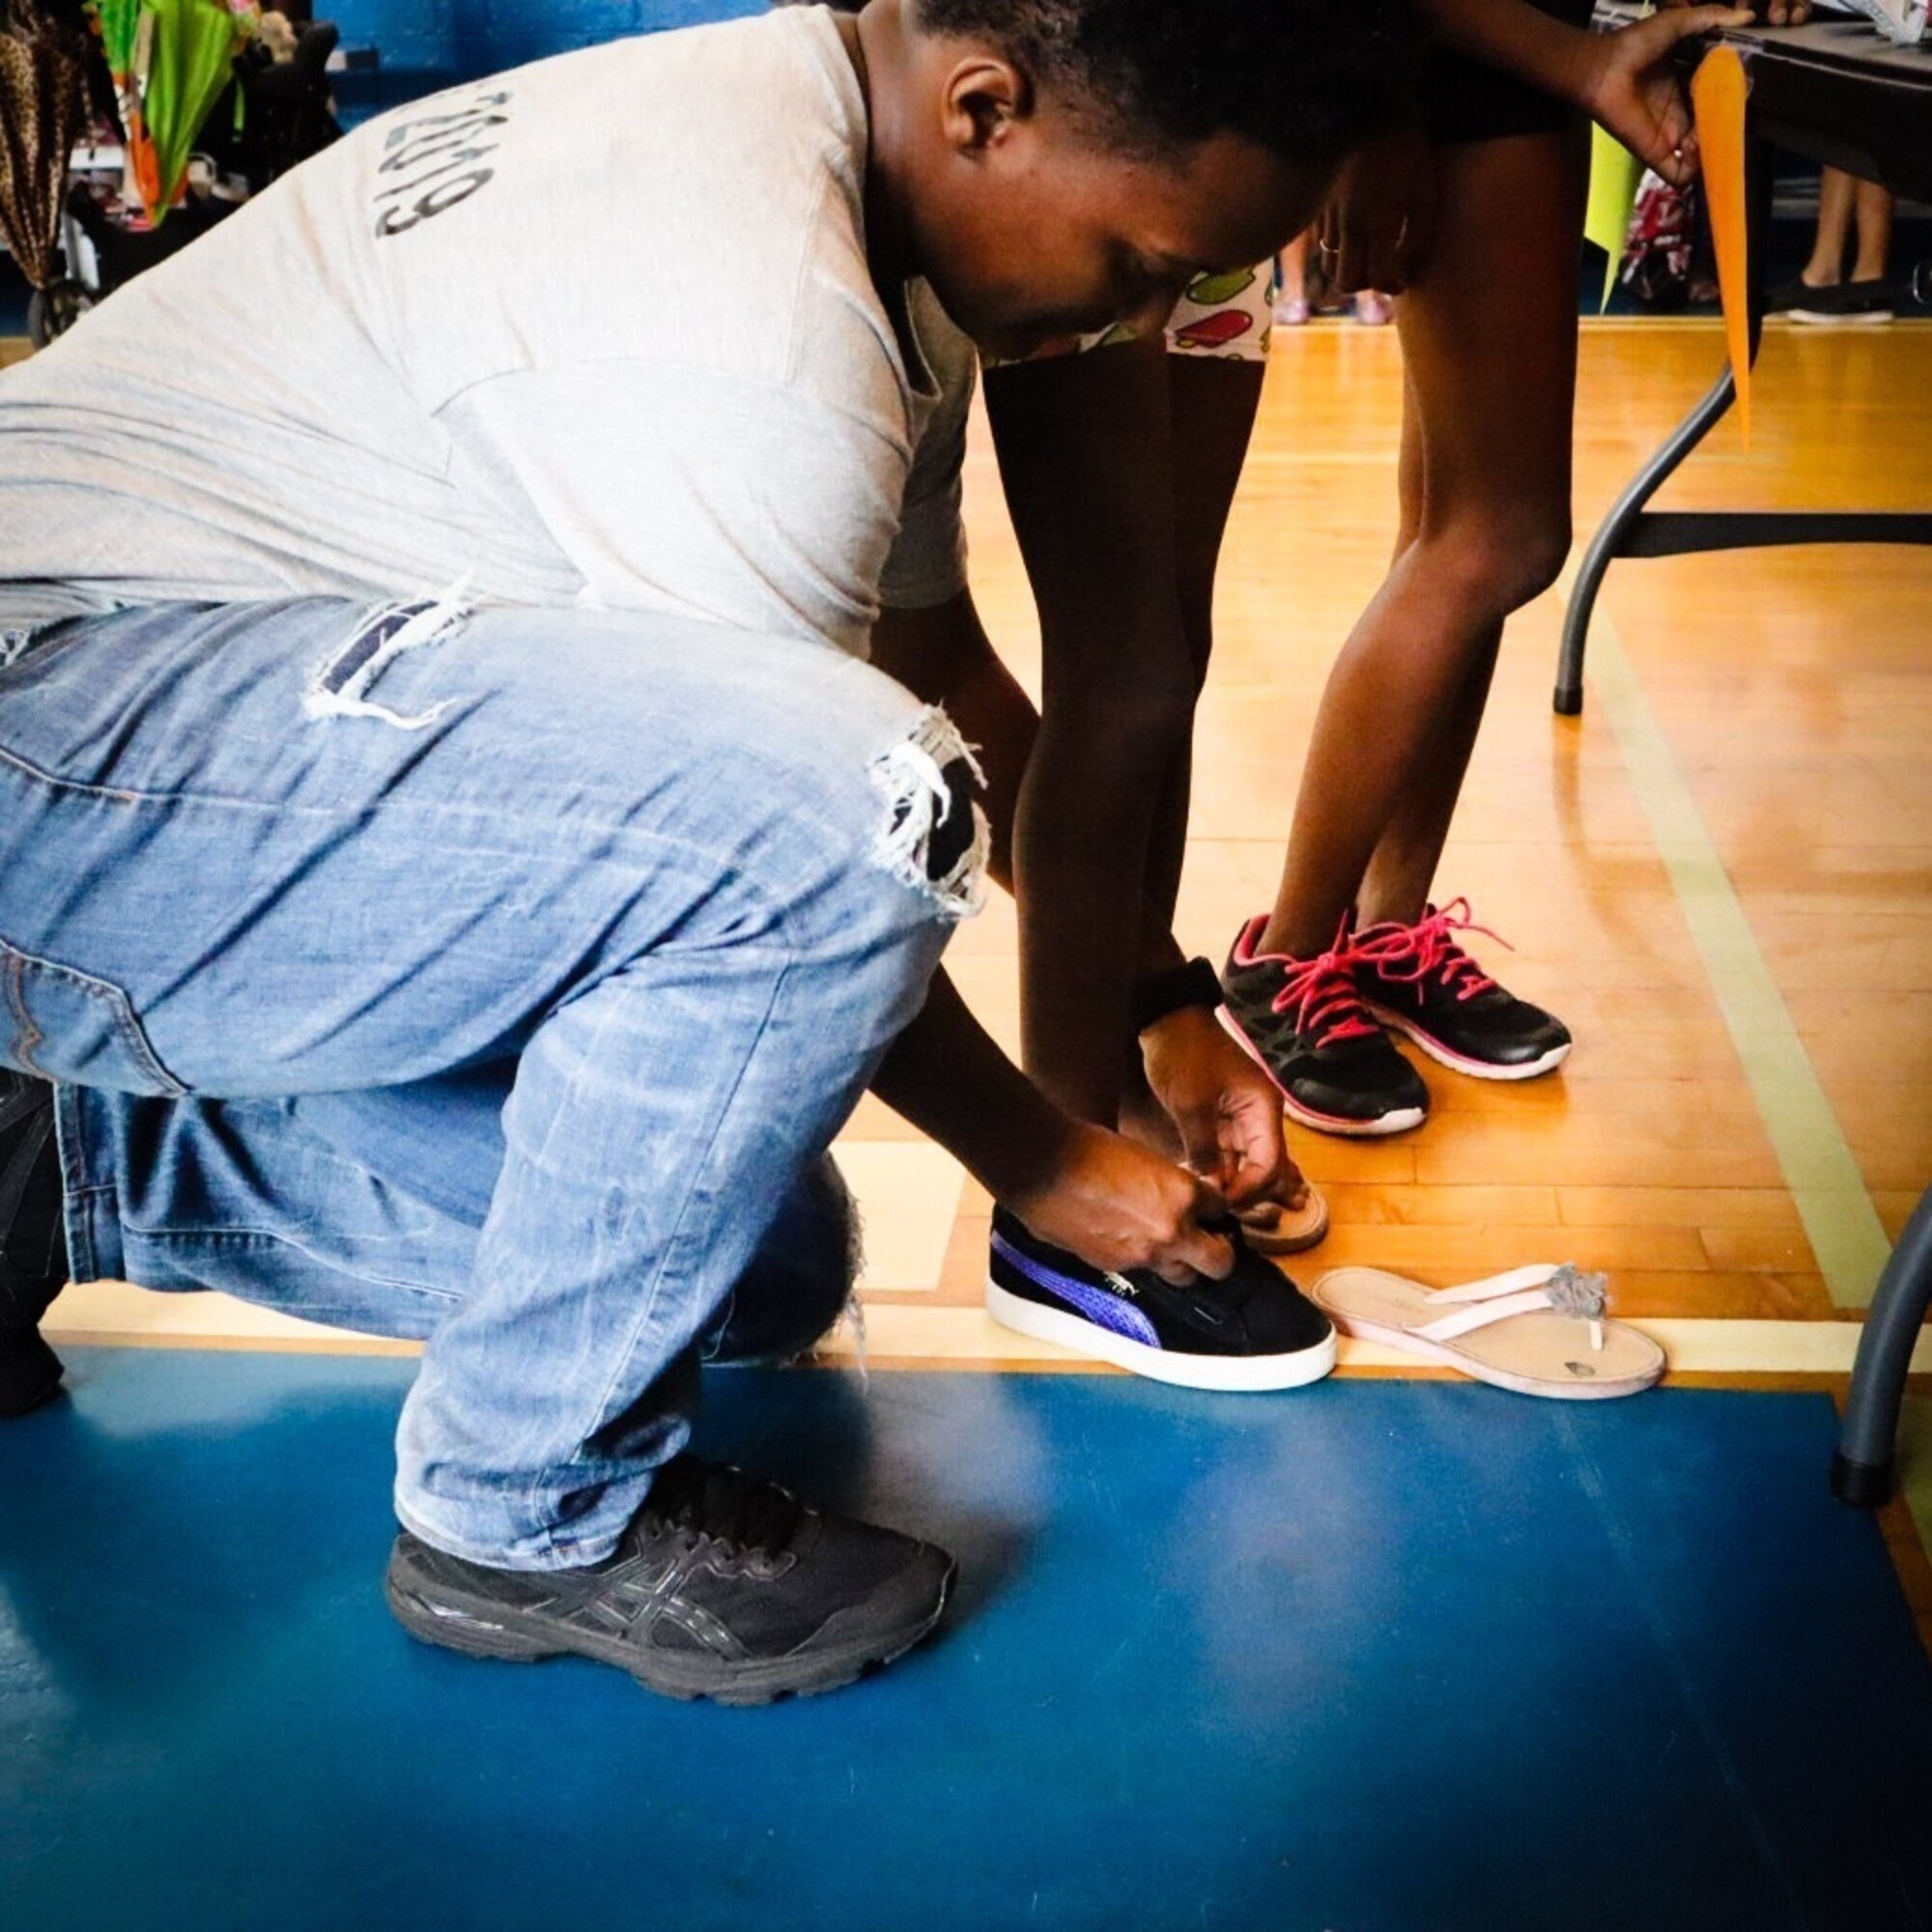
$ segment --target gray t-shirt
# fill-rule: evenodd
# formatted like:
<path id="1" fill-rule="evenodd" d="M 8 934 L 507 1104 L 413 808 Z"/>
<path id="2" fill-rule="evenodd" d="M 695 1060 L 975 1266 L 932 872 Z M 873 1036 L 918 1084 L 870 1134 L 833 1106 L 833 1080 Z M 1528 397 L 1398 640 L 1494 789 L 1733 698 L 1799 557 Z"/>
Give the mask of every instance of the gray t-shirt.
<path id="1" fill-rule="evenodd" d="M 128 285 L 48 351 L 0 376 L 0 626 L 135 603 L 329 594 L 371 600 L 451 591 L 479 602 L 650 610 L 863 650 L 878 606 L 941 603 L 965 582 L 958 489 L 973 353 L 920 284 L 908 291 L 909 326 L 896 329 L 868 273 L 864 230 L 866 103 L 831 14 L 812 8 L 611 44 L 547 61 L 395 110 L 312 159 L 188 249 Z"/>

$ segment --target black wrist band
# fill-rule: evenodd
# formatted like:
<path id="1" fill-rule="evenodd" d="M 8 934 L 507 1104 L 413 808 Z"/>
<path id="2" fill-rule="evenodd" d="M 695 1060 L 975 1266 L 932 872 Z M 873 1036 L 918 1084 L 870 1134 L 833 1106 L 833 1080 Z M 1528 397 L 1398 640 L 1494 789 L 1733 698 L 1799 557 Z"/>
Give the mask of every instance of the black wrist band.
<path id="1" fill-rule="evenodd" d="M 1131 1019 L 1137 1035 L 1182 1008 L 1197 1007 L 1212 1011 L 1222 1004 L 1223 994 L 1216 971 L 1208 960 L 1199 956 L 1179 967 L 1165 969 L 1142 980 L 1134 985 L 1131 1001 Z"/>

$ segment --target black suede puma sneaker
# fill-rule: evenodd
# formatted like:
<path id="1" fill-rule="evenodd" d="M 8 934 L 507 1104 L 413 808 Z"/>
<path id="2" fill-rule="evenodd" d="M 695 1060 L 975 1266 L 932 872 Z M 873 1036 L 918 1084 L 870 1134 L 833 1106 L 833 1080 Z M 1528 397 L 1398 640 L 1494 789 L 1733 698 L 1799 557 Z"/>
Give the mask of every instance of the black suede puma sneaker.
<path id="1" fill-rule="evenodd" d="M 63 1192 L 54 1129 L 53 1090 L 46 1082 L 0 1068 L 0 1420 L 23 1414 L 55 1396 L 62 1378 L 62 1364 L 38 1331 L 40 1319 L 67 1282 L 68 1264 L 63 1227 Z"/>
<path id="2" fill-rule="evenodd" d="M 1236 1249 L 1236 1267 L 1225 1281 L 1203 1279 L 1187 1289 L 1173 1286 L 1150 1269 L 1103 1270 L 1039 1239 L 1007 1209 L 995 1208 L 986 1308 L 995 1321 L 1018 1332 L 1054 1342 L 1156 1380 L 1188 1387 L 1229 1391 L 1273 1391 L 1304 1385 L 1326 1376 L 1336 1361 L 1336 1336 L 1330 1321 L 1273 1264 L 1250 1252 L 1236 1223 L 1227 1227 Z"/>
<path id="3" fill-rule="evenodd" d="M 750 1706 L 842 1687 L 905 1653 L 938 1624 L 956 1570 L 944 1550 L 891 1530 L 807 1507 L 786 1490 L 730 1467 L 681 1455 L 656 1472 L 649 1496 L 608 1559 L 588 1568 L 540 1572 L 497 1569 L 446 1554 L 405 1531 L 394 1544 L 384 1587 L 389 1607 L 412 1636 L 472 1656 L 523 1662 L 575 1653 L 615 1665 L 651 1690 L 679 1698 Z"/>
<path id="4" fill-rule="evenodd" d="M 1573 1037 L 1560 1019 L 1507 991 L 1463 950 L 1455 935 L 1475 929 L 1465 898 L 1441 908 L 1429 905 L 1422 920 L 1408 926 L 1391 921 L 1360 928 L 1353 933 L 1350 953 L 1356 988 L 1378 1021 L 1409 1037 L 1431 1058 L 1453 1070 L 1478 1078 L 1502 1081 L 1526 1080 L 1553 1070 L 1570 1053 Z"/>

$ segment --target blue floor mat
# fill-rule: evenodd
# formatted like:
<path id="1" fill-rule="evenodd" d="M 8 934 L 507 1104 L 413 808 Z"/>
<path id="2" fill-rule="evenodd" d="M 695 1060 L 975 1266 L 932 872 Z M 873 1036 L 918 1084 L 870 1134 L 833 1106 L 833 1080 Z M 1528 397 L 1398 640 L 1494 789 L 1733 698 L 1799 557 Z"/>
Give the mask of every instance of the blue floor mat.
<path id="1" fill-rule="evenodd" d="M 958 1601 L 938 1639 L 872 1682 L 821 1698 L 746 1712 L 661 1701 L 596 1664 L 480 1664 L 412 1644 L 382 1606 L 391 1430 L 412 1364 L 372 1359 L 74 1350 L 71 1400 L 0 1430 L 0 1924 L 25 1932 L 139 1928 L 784 1928 L 1224 1927 L 1287 1932 L 1633 1932 L 1920 1928 L 1932 1921 L 1932 1678 L 1875 1525 L 1828 1497 L 1833 1410 L 1825 1396 L 1670 1391 L 1604 1406 L 1536 1403 L 1467 1385 L 1353 1380 L 1277 1399 L 1204 1396 L 1122 1378 L 920 1374 L 734 1373 L 712 1382 L 706 1446 L 949 1544 L 963 1564 Z"/>

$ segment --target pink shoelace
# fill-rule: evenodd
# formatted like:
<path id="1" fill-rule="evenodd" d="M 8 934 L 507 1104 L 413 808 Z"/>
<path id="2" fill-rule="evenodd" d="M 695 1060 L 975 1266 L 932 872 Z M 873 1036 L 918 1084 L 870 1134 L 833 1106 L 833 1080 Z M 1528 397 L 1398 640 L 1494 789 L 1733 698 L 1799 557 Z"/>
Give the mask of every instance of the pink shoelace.
<path id="1" fill-rule="evenodd" d="M 1352 979 L 1349 927 L 1345 918 L 1333 946 L 1322 952 L 1289 965 L 1270 1006 L 1277 1014 L 1293 1010 L 1296 1032 L 1313 1036 L 1318 1049 L 1348 1038 L 1373 1036 L 1379 1030 L 1369 1016 Z"/>
<path id="2" fill-rule="evenodd" d="M 1422 920 L 1407 927 L 1388 921 L 1355 934 L 1349 955 L 1352 962 L 1370 964 L 1388 980 L 1415 983 L 1436 979 L 1462 1002 L 1467 1002 L 1498 984 L 1466 953 L 1453 934 L 1476 931 L 1514 951 L 1498 933 L 1474 922 L 1467 897 L 1459 897 L 1438 908 L 1431 907 Z"/>

